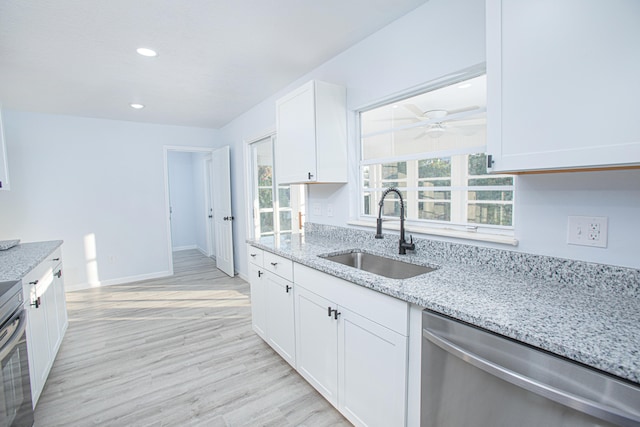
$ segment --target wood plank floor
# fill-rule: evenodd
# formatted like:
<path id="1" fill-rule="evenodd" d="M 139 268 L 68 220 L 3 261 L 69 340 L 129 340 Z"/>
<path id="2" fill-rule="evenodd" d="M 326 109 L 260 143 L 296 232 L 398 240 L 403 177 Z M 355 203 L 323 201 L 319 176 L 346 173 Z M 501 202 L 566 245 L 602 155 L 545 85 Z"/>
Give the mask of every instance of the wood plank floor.
<path id="1" fill-rule="evenodd" d="M 177 252 L 174 257 L 174 277 L 67 293 L 69 327 L 35 412 L 35 427 L 75 426 L 349 426 L 348 422 L 251 330 L 249 285 L 240 278 L 230 278 L 216 269 L 212 260 L 193 250 Z"/>

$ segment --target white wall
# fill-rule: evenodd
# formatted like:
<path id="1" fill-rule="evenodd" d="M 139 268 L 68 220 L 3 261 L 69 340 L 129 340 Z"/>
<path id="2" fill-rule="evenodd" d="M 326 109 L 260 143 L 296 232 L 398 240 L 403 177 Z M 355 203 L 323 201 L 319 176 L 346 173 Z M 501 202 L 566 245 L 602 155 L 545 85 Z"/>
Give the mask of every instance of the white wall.
<path id="1" fill-rule="evenodd" d="M 174 251 L 185 249 L 193 249 L 197 248 L 196 221 L 200 215 L 197 214 L 196 205 L 196 201 L 198 197 L 202 198 L 202 193 L 196 194 L 194 184 L 193 153 L 189 152 L 169 151 L 167 155 L 167 160 L 169 180 L 169 188 L 171 211 L 171 229 L 172 247 Z"/>
<path id="2" fill-rule="evenodd" d="M 237 172 L 243 167 L 243 143 L 275 127 L 275 99 L 311 79 L 317 79 L 344 85 L 347 89 L 347 100 L 349 112 L 349 154 L 351 162 L 357 162 L 357 142 L 354 110 L 381 100 L 450 73 L 485 62 L 485 43 L 484 0 L 431 0 L 424 5 L 374 34 L 281 90 L 223 128 L 219 144 L 230 144 L 234 174 L 234 209 L 238 219 L 233 226 L 237 243 L 245 242 L 248 209 L 245 205 L 245 175 Z M 640 261 L 633 249 L 634 242 L 640 241 L 640 231 L 634 224 L 640 210 L 640 192 L 636 183 L 640 182 L 640 171 L 619 171 L 525 176 L 519 178 L 515 215 L 516 237 L 521 241 L 518 247 L 491 245 L 499 248 L 639 268 Z M 349 185 L 308 185 L 309 207 L 318 202 L 322 208 L 322 215 L 314 216 L 309 212 L 306 220 L 326 224 L 346 226 L 350 216 L 348 208 L 357 196 L 357 168 L 351 167 Z M 566 245 L 566 229 L 567 215 L 586 215 L 609 216 L 609 247 L 605 249 Z M 243 245 L 236 244 L 237 270 L 246 275 L 246 253 Z M 326 215 L 327 204 L 333 204 L 333 218 Z M 482 243 L 460 241 L 471 244 Z"/>
<path id="3" fill-rule="evenodd" d="M 65 283 L 68 290 L 166 275 L 169 269 L 168 241 L 164 194 L 164 170 L 163 145 L 178 145 L 212 147 L 219 131 L 205 129 L 9 111 L 4 111 L 4 122 L 13 191 L 0 193 L 0 239 L 20 238 L 24 242 L 62 239 L 65 268 Z"/>

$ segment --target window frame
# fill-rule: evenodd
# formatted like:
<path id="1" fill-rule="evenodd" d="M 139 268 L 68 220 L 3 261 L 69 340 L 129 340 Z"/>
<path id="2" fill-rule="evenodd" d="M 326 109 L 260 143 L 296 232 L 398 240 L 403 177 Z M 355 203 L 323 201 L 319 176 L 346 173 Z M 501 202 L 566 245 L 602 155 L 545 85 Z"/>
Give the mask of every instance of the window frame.
<path id="1" fill-rule="evenodd" d="M 450 191 L 463 188 L 462 194 L 465 199 L 460 208 L 468 211 L 470 204 L 479 204 L 483 201 L 469 201 L 469 191 L 512 191 L 512 200 L 508 203 L 512 206 L 510 226 L 472 223 L 468 219 L 466 223 L 428 219 L 417 219 L 417 215 L 410 215 L 409 209 L 417 211 L 420 200 L 418 196 L 421 189 L 419 183 L 424 180 L 417 176 L 418 162 L 425 159 L 446 157 L 463 152 L 471 154 L 469 149 L 445 150 L 367 160 L 363 159 L 364 153 L 361 114 L 365 112 L 448 86 L 486 74 L 486 68 L 481 64 L 410 89 L 360 107 L 354 110 L 354 119 L 357 153 L 354 164 L 357 171 L 356 189 L 352 194 L 357 194 L 357 202 L 353 204 L 350 224 L 370 227 L 374 226 L 378 213 L 378 203 L 372 202 L 369 215 L 365 213 L 365 189 L 370 189 L 372 192 L 370 197 L 374 197 L 373 192 L 386 189 L 371 187 L 365 188 L 364 165 L 384 164 L 403 161 L 416 163 L 416 178 L 413 182 L 417 187 L 406 187 L 407 196 L 415 192 L 415 201 L 413 208 L 405 202 L 407 210 L 407 218 L 405 222 L 407 230 L 415 233 L 439 235 L 517 245 L 515 234 L 516 227 L 517 177 L 513 175 L 499 174 L 488 174 L 481 177 L 499 178 L 508 176 L 514 180 L 511 186 L 471 186 L 457 187 L 453 185 L 453 176 L 450 187 L 438 187 L 438 191 Z M 385 229 L 398 229 L 398 217 L 383 215 Z M 419 123 L 395 127 L 394 131 L 416 127 Z M 486 143 L 476 151 L 474 153 L 486 153 Z M 410 167 L 407 163 L 407 180 L 409 183 Z M 367 137 L 377 133 L 370 132 Z M 375 181 L 369 177 L 369 183 Z"/>

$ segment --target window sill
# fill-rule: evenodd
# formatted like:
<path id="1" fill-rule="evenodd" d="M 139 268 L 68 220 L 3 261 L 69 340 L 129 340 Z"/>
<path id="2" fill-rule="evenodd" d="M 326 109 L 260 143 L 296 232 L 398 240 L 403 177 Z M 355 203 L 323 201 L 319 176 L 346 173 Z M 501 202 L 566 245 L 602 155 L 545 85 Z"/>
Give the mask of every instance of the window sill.
<path id="1" fill-rule="evenodd" d="M 512 236 L 493 234 L 481 233 L 470 231 L 457 230 L 449 228 L 440 228 L 419 226 L 409 225 L 405 225 L 405 231 L 418 234 L 431 235 L 486 242 L 495 243 L 514 246 L 518 246 L 518 240 Z M 357 226 L 375 228 L 376 224 L 375 221 L 359 220 L 349 220 L 348 224 Z M 399 231 L 400 227 L 399 221 L 385 221 L 383 224 L 383 230 L 392 230 Z"/>

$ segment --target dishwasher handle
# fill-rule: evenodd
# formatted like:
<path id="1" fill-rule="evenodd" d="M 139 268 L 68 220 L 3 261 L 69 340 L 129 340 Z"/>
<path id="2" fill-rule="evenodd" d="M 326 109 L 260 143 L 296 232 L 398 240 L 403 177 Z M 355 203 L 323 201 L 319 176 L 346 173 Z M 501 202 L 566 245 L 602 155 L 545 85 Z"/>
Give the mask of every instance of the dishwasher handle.
<path id="1" fill-rule="evenodd" d="M 473 353 L 435 334 L 427 329 L 423 329 L 423 337 L 443 350 L 476 367 L 498 378 L 563 405 L 624 427 L 635 427 L 640 423 L 640 417 L 611 406 L 602 404 L 548 385 L 499 365 Z"/>

